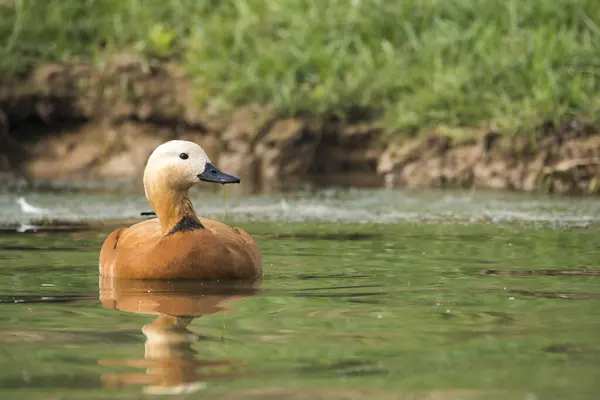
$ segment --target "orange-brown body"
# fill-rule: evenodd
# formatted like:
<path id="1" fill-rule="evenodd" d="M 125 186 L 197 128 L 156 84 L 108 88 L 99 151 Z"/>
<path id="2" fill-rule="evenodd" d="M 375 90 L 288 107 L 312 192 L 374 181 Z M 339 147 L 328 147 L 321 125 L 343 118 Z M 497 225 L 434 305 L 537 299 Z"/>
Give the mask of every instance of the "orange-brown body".
<path id="1" fill-rule="evenodd" d="M 245 231 L 239 228 L 233 228 L 214 220 L 199 218 L 203 228 L 163 235 L 159 218 L 141 222 L 130 227 L 116 230 L 109 235 L 102 246 L 100 257 L 100 274 L 104 276 L 135 279 L 231 279 L 258 278 L 262 275 L 261 255 L 255 242 Z"/>

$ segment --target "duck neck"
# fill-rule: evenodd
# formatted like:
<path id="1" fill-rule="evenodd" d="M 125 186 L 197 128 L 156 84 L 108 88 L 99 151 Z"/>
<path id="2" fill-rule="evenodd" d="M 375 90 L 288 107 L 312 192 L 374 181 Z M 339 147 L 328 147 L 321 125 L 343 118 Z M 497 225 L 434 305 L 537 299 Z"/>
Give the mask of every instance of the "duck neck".
<path id="1" fill-rule="evenodd" d="M 202 227 L 188 194 L 188 190 L 175 190 L 163 187 L 149 187 L 147 190 L 147 197 L 160 222 L 161 226 L 162 235 L 165 236 L 183 229 L 187 229 L 191 226 Z"/>

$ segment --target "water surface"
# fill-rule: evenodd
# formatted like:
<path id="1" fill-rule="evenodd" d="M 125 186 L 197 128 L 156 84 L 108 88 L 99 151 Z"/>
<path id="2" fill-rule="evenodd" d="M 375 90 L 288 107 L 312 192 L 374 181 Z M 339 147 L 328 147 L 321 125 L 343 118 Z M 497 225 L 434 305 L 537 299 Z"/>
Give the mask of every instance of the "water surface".
<path id="1" fill-rule="evenodd" d="M 309 398 L 346 399 L 595 399 L 600 388 L 597 377 L 600 363 L 600 203 L 594 198 L 560 198 L 494 193 L 371 191 L 329 191 L 289 195 L 231 198 L 226 211 L 219 195 L 194 194 L 197 208 L 203 215 L 224 219 L 248 230 L 259 242 L 264 258 L 265 279 L 259 284 L 99 281 L 98 252 L 104 237 L 123 220 L 141 219 L 138 212 L 150 209 L 140 194 L 24 192 L 27 201 L 51 210 L 51 215 L 41 218 L 22 214 L 15 202 L 18 193 L 0 193 L 0 398 L 54 399 L 137 398 L 155 397 L 249 399 Z"/>

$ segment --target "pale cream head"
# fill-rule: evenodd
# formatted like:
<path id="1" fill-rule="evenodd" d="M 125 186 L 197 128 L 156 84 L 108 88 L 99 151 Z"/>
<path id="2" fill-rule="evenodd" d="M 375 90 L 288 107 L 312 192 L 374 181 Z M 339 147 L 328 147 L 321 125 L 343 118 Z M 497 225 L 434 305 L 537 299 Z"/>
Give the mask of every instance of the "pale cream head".
<path id="1" fill-rule="evenodd" d="M 176 140 L 172 140 L 159 146 L 153 151 L 148 160 L 144 173 L 144 185 L 147 189 L 151 185 L 158 185 L 164 188 L 176 190 L 187 190 L 193 185 L 200 182 L 199 175 L 203 173 L 207 167 L 211 162 L 204 150 L 198 145 L 190 141 Z"/>

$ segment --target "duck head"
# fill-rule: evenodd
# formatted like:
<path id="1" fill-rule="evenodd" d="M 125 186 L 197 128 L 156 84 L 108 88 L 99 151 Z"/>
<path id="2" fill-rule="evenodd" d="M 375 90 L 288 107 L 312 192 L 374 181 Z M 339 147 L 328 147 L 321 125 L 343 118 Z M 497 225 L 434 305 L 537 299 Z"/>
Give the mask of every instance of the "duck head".
<path id="1" fill-rule="evenodd" d="M 223 172 L 213 165 L 206 153 L 200 146 L 192 142 L 179 140 L 173 140 L 158 146 L 149 157 L 144 173 L 144 186 L 146 196 L 160 221 L 163 233 L 166 234 L 184 220 L 191 220 L 200 225 L 187 191 L 194 185 L 203 181 L 222 184 L 239 183 L 240 178 Z"/>
<path id="2" fill-rule="evenodd" d="M 187 190 L 192 186 L 202 181 L 214 183 L 227 184 L 240 182 L 240 178 L 223 172 L 213 165 L 203 148 L 192 142 L 180 140 L 172 140 L 159 146 L 153 151 L 148 160 L 144 173 L 144 183 L 146 187 L 156 184 L 174 190 Z"/>

